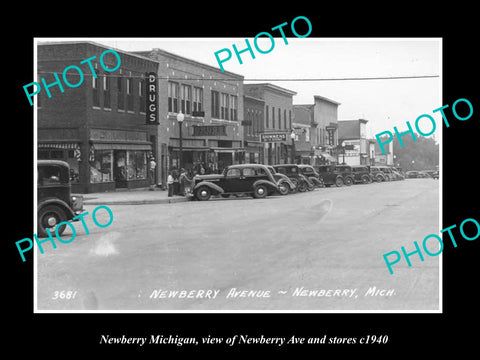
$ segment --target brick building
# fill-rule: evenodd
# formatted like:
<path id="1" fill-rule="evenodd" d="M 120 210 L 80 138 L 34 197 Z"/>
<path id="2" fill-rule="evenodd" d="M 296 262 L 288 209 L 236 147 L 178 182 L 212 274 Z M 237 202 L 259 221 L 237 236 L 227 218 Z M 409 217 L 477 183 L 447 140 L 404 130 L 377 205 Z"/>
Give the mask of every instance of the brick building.
<path id="1" fill-rule="evenodd" d="M 261 141 L 260 134 L 264 132 L 265 120 L 265 100 L 246 95 L 244 95 L 244 131 L 245 159 L 245 163 L 264 163 L 264 143 Z"/>
<path id="2" fill-rule="evenodd" d="M 244 162 L 243 129 L 240 122 L 244 119 L 243 92 L 243 76 L 229 72 L 223 72 L 217 68 L 155 48 L 149 51 L 133 52 L 158 62 L 158 106 L 159 110 L 158 141 L 158 153 L 159 165 L 157 174 L 160 182 L 165 183 L 168 169 L 181 167 L 188 169 L 194 169 L 198 170 L 201 166 L 209 171 L 218 172 L 228 165 Z M 180 112 L 185 116 L 182 125 L 182 158 L 180 164 L 180 125 L 176 118 Z"/>
<path id="3" fill-rule="evenodd" d="M 268 83 L 259 83 L 257 84 L 244 84 L 244 91 L 246 95 L 252 98 L 258 99 L 264 102 L 264 116 L 263 127 L 258 127 L 258 139 L 263 145 L 263 151 L 259 147 L 255 147 L 259 153 L 259 159 L 262 158 L 261 152 L 263 152 L 263 164 L 280 164 L 289 162 L 291 149 L 290 140 L 290 133 L 292 128 L 293 114 L 293 110 L 292 99 L 296 92 Z"/>
<path id="4" fill-rule="evenodd" d="M 157 70 L 158 66 L 156 62 L 144 57 L 116 50 L 121 60 L 119 68 L 111 73 L 103 68 L 114 69 L 118 64 L 118 60 L 111 52 L 101 56 L 108 48 L 95 42 L 80 42 L 39 43 L 37 50 L 37 73 L 38 79 L 44 78 L 46 83 L 52 85 L 49 89 L 51 97 L 43 89 L 37 96 L 37 158 L 42 159 L 59 159 L 67 161 L 71 169 L 72 191 L 85 193 L 113 190 L 117 188 L 131 188 L 148 186 L 148 158 L 155 150 L 157 133 L 156 128 L 146 125 L 145 92 L 145 73 Z M 65 68 L 72 65 L 78 66 L 83 71 L 84 81 L 80 83 L 79 73 L 72 70 L 67 73 L 66 79 L 71 84 L 80 84 L 76 87 L 68 87 L 64 82 L 63 93 L 58 85 L 53 85 L 56 81 L 54 73 L 61 79 Z M 96 57 L 89 63 L 79 64 L 84 60 Z M 88 66 L 93 66 L 96 77 Z"/>

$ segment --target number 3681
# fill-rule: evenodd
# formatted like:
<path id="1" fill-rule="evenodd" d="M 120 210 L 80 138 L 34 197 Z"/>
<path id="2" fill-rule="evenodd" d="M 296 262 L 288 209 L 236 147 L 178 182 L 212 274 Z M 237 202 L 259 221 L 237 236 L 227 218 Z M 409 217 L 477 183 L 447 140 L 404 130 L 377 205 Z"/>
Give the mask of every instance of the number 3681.
<path id="1" fill-rule="evenodd" d="M 54 291 L 54 294 L 52 298 L 53 300 L 62 299 L 62 300 L 65 299 L 69 300 L 70 299 L 74 299 L 77 293 L 77 291 L 67 291 L 64 290 L 60 291 Z"/>

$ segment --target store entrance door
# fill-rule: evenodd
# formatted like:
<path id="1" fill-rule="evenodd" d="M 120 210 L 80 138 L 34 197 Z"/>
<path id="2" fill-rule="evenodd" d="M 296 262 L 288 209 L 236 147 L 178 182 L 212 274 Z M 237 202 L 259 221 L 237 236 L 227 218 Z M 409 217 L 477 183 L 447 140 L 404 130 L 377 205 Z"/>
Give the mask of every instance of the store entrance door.
<path id="1" fill-rule="evenodd" d="M 116 188 L 126 188 L 127 186 L 126 167 L 126 151 L 124 150 L 114 150 L 114 176 L 115 184 Z"/>

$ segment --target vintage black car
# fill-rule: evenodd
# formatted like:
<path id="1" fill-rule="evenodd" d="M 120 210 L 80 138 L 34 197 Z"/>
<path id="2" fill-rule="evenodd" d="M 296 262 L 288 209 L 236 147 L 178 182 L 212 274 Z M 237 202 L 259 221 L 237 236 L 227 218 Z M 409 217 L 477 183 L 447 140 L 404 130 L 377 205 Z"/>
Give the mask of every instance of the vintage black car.
<path id="1" fill-rule="evenodd" d="M 328 187 L 335 184 L 338 188 L 344 185 L 350 186 L 354 183 L 354 179 L 352 173 L 351 167 L 347 165 L 319 165 L 314 167 L 317 171 L 322 179 L 324 184 Z"/>
<path id="2" fill-rule="evenodd" d="M 314 185 L 303 175 L 301 170 L 298 165 L 294 164 L 280 164 L 273 166 L 277 172 L 285 175 L 290 178 L 292 182 L 296 185 L 297 190 L 300 192 L 304 192 L 308 190 L 310 191 L 314 189 Z"/>
<path id="3" fill-rule="evenodd" d="M 269 165 L 265 165 L 269 170 L 275 179 L 278 186 L 278 192 L 282 195 L 286 195 L 291 192 L 296 192 L 296 186 L 291 180 L 289 177 L 283 174 L 277 172 L 273 166 Z"/>
<path id="4" fill-rule="evenodd" d="M 385 176 L 385 180 L 388 181 L 392 181 L 397 180 L 396 176 L 391 168 L 387 166 L 379 166 L 379 169 L 383 172 Z"/>
<path id="5" fill-rule="evenodd" d="M 382 182 L 387 180 L 385 175 L 381 169 L 377 166 L 371 166 L 370 169 L 373 180 L 374 181 L 378 182 Z"/>
<path id="6" fill-rule="evenodd" d="M 65 231 L 66 224 L 61 225 L 57 229 L 57 225 L 63 222 L 72 220 L 75 217 L 83 212 L 83 195 L 71 195 L 70 175 L 70 171 L 68 163 L 58 160 L 38 160 L 37 165 L 37 214 L 38 218 L 37 225 L 37 236 L 47 237 L 46 228 L 52 233 L 56 230 L 59 236 Z"/>
<path id="7" fill-rule="evenodd" d="M 323 181 L 320 177 L 319 173 L 313 168 L 313 166 L 305 164 L 299 164 L 298 166 L 302 172 L 302 173 L 314 186 L 318 187 L 322 187 L 324 186 Z"/>
<path id="8" fill-rule="evenodd" d="M 373 178 L 370 172 L 370 167 L 367 165 L 353 165 L 351 166 L 352 170 L 352 173 L 354 177 L 354 181 L 355 183 L 359 183 L 368 184 L 373 182 Z"/>
<path id="9" fill-rule="evenodd" d="M 239 165 L 232 165 L 225 168 L 222 174 L 202 175 L 196 175 L 194 178 L 194 185 L 192 191 L 193 195 L 197 200 L 204 201 L 209 200 L 212 195 L 219 195 L 226 197 L 233 195 L 246 194 L 251 195 L 255 198 L 263 198 L 279 190 L 275 179 L 266 166 L 259 164 L 241 164 Z"/>

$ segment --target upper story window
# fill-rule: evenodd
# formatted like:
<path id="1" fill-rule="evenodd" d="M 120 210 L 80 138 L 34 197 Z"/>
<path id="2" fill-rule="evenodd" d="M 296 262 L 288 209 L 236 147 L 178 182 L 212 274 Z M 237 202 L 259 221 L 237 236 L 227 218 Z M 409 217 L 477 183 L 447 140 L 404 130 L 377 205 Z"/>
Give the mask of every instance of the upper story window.
<path id="1" fill-rule="evenodd" d="M 168 112 L 178 113 L 179 107 L 179 84 L 174 82 L 169 82 L 168 85 Z"/>

